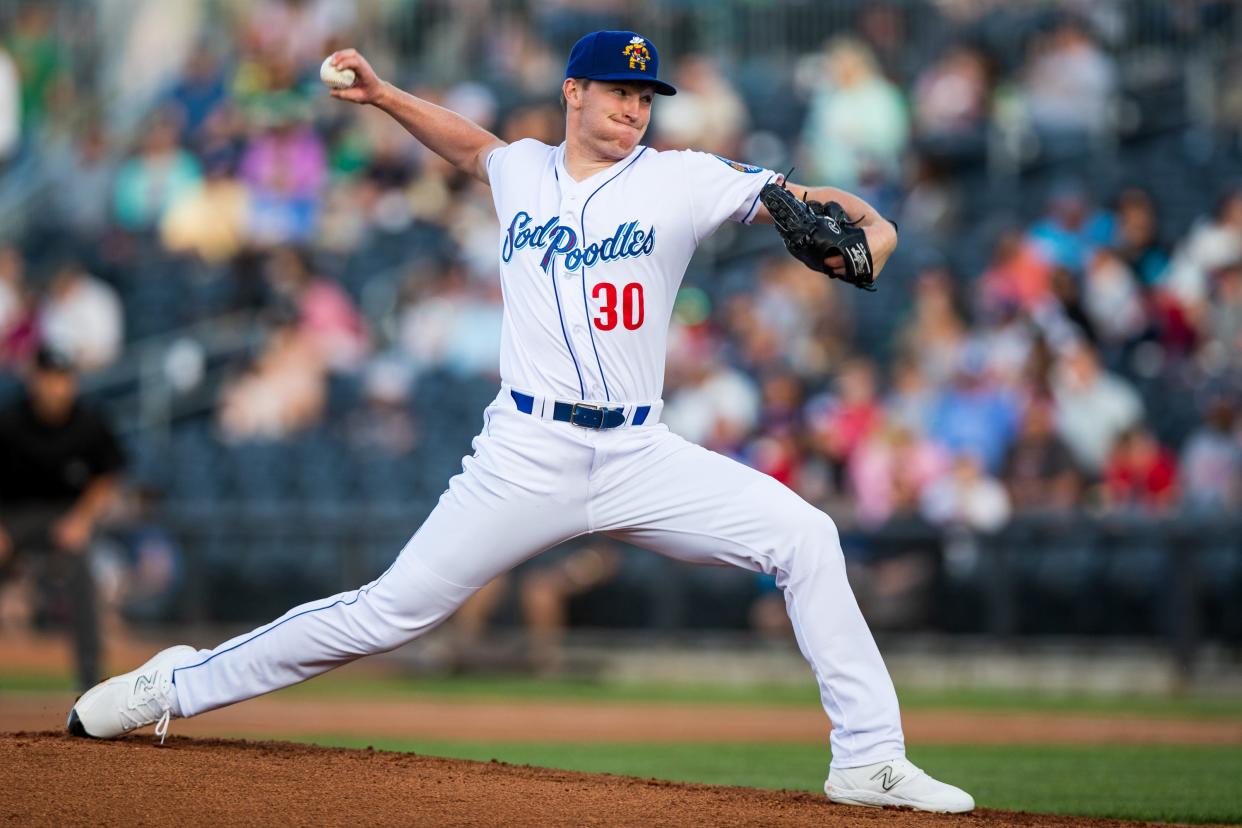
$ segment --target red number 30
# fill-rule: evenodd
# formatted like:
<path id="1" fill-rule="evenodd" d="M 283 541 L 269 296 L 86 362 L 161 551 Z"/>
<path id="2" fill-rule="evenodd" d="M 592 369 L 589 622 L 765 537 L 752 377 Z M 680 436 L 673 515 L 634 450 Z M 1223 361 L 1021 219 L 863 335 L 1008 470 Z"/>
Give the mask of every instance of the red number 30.
<path id="1" fill-rule="evenodd" d="M 592 290 L 592 298 L 601 301 L 599 313 L 593 320 L 596 327 L 605 331 L 615 329 L 619 319 L 627 330 L 635 330 L 642 326 L 645 315 L 643 288 L 641 284 L 634 282 L 625 285 L 621 292 L 621 312 L 619 316 L 617 308 L 618 293 L 616 285 L 608 282 L 599 282 Z"/>

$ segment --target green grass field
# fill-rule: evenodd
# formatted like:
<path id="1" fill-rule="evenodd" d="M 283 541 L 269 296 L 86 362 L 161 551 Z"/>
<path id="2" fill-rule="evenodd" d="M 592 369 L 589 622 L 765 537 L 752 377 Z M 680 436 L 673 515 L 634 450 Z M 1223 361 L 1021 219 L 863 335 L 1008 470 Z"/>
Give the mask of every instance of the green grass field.
<path id="1" fill-rule="evenodd" d="M 342 671 L 328 674 L 280 692 L 278 696 L 290 698 L 392 699 L 411 698 L 470 700 L 524 700 L 620 702 L 700 705 L 729 704 L 771 707 L 819 707 L 816 686 L 808 679 L 805 683 L 765 685 L 662 684 L 649 682 L 617 683 L 583 679 L 506 676 L 427 677 L 397 676 L 383 677 Z M 1148 716 L 1152 717 L 1242 719 L 1242 697 L 1091 696 L 996 690 L 954 690 L 934 691 L 898 688 L 904 710 L 982 710 Z M 73 688 L 68 674 L 0 672 L 0 692 L 67 692 Z"/>

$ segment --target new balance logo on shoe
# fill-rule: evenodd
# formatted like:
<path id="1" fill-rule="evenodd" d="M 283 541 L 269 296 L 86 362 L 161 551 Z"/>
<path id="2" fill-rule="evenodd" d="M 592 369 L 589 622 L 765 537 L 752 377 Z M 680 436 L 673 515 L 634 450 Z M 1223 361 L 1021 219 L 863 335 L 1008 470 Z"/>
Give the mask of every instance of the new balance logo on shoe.
<path id="1" fill-rule="evenodd" d="M 134 689 L 135 694 L 141 693 L 145 689 L 152 687 L 155 683 L 157 672 L 153 672 L 148 675 L 140 675 L 135 682 Z"/>
<path id="2" fill-rule="evenodd" d="M 894 771 L 892 765 L 887 765 L 871 777 L 872 780 L 879 780 L 882 788 L 885 792 L 889 791 L 904 779 L 904 775 L 893 777 Z"/>

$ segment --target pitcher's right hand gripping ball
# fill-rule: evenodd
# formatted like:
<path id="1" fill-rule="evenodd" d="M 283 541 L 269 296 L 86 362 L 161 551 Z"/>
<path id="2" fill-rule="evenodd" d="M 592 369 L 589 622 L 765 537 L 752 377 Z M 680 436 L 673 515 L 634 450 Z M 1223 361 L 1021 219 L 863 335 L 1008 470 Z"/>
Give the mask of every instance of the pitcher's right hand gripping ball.
<path id="1" fill-rule="evenodd" d="M 353 48 L 347 48 L 335 52 L 326 58 L 321 68 L 321 77 L 329 88 L 331 95 L 336 98 L 359 104 L 368 104 L 375 103 L 379 100 L 385 85 L 365 58 Z"/>
<path id="2" fill-rule="evenodd" d="M 851 219 L 836 201 L 825 204 L 813 200 L 807 201 L 797 198 L 783 183 L 779 185 L 769 182 L 760 190 L 760 198 L 771 216 L 789 252 L 808 267 L 869 291 L 875 291 L 875 276 L 872 255 L 864 231 L 858 224 L 861 218 Z M 831 256 L 840 256 L 843 263 L 841 271 L 833 271 L 824 261 Z"/>

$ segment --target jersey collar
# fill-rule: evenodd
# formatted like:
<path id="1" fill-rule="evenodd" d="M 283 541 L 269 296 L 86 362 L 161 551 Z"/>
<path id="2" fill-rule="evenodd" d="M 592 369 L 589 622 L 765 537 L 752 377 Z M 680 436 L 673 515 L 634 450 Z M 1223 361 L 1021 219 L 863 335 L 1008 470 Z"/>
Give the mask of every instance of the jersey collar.
<path id="1" fill-rule="evenodd" d="M 563 189 L 574 189 L 592 187 L 607 179 L 625 166 L 646 149 L 645 145 L 637 144 L 630 155 L 601 170 L 582 181 L 575 181 L 569 174 L 565 166 L 566 142 L 562 142 L 559 146 L 555 155 L 556 161 L 556 174 L 558 182 Z"/>

